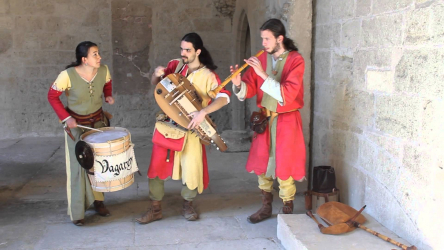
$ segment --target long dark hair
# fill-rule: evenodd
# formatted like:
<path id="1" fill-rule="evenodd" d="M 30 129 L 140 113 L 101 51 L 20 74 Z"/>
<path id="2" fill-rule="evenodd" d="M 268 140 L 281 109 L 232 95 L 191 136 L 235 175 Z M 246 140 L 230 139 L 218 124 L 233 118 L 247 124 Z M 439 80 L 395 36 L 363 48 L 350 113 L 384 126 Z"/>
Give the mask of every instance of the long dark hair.
<path id="1" fill-rule="evenodd" d="M 94 43 L 89 41 L 85 41 L 78 44 L 75 51 L 76 53 L 76 61 L 66 66 L 66 70 L 67 69 L 71 67 L 75 67 L 78 66 L 82 64 L 82 58 L 88 56 L 89 49 L 92 47 L 96 47 L 98 46 Z"/>
<path id="2" fill-rule="evenodd" d="M 217 66 L 215 65 L 211 56 L 207 49 L 203 46 L 203 42 L 200 36 L 196 33 L 188 33 L 180 40 L 192 43 L 194 48 L 197 52 L 198 49 L 202 50 L 199 56 L 199 61 L 209 69 L 212 70 L 216 70 Z"/>
<path id="3" fill-rule="evenodd" d="M 268 30 L 270 30 L 273 34 L 275 38 L 279 38 L 277 37 L 281 35 L 284 37 L 283 43 L 286 50 L 293 51 L 298 51 L 298 49 L 294 43 L 294 41 L 286 36 L 286 32 L 285 27 L 282 22 L 278 19 L 270 19 L 264 23 L 260 28 L 261 31 Z"/>

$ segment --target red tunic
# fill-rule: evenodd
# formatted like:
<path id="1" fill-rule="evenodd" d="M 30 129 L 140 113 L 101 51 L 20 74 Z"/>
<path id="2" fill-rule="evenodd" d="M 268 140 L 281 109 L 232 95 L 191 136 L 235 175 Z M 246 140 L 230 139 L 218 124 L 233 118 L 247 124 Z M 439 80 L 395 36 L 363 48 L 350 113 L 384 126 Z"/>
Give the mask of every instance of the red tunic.
<path id="1" fill-rule="evenodd" d="M 284 102 L 282 106 L 278 104 L 277 109 L 278 117 L 277 117 L 276 140 L 276 176 L 282 180 L 286 180 L 291 176 L 294 180 L 299 180 L 305 177 L 305 168 L 306 154 L 305 145 L 302 128 L 302 122 L 300 114 L 298 110 L 302 108 L 304 104 L 303 99 L 304 92 L 303 88 L 304 60 L 298 52 L 292 50 L 287 57 L 281 76 L 281 93 Z M 248 172 L 253 172 L 259 175 L 266 173 L 269 159 L 270 131 L 268 128 L 264 134 L 254 134 L 246 168 Z M 265 81 L 255 73 L 253 68 L 250 67 L 242 77 L 242 81 L 246 83 L 247 87 L 246 99 L 257 96 L 257 107 L 262 108 L 261 103 L 264 92 L 260 88 Z M 258 57 L 262 65 L 263 69 L 267 69 L 267 53 L 264 53 Z"/>
<path id="2" fill-rule="evenodd" d="M 153 144 L 153 147 L 151 157 L 151 161 L 148 170 L 147 176 L 152 179 L 158 177 L 163 180 L 167 178 L 172 176 L 174 164 L 174 158 L 175 152 L 170 150 L 170 161 L 166 162 L 168 150 L 164 148 L 157 145 Z M 203 181 L 204 189 L 208 188 L 209 180 L 208 169 L 206 153 L 204 144 L 202 147 L 203 174 Z M 175 72 L 176 68 L 180 61 L 178 60 L 171 60 L 168 64 L 165 70 L 165 76 Z M 185 64 L 181 71 L 179 73 L 183 75 L 183 76 L 187 76 L 188 70 L 188 65 Z M 221 89 L 220 93 L 227 93 L 230 97 L 231 93 L 225 89 Z M 216 77 L 219 86 L 221 82 L 217 74 L 213 72 Z"/>

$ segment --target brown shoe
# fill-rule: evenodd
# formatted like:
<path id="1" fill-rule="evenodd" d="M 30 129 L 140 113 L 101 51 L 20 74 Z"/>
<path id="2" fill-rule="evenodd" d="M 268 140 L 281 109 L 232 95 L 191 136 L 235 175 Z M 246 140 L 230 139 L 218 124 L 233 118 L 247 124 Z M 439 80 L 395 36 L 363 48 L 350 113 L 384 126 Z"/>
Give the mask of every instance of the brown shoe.
<path id="1" fill-rule="evenodd" d="M 262 194 L 262 206 L 258 211 L 247 218 L 247 221 L 253 224 L 257 223 L 271 217 L 272 213 L 272 206 L 273 196 L 271 192 L 267 192 L 263 190 L 261 190 Z"/>
<path id="2" fill-rule="evenodd" d="M 147 224 L 154 221 L 162 219 L 161 205 L 161 201 L 152 201 L 151 204 L 151 208 L 149 208 L 147 212 L 140 218 L 137 218 L 136 221 L 140 224 Z"/>
<path id="3" fill-rule="evenodd" d="M 192 201 L 190 201 L 184 200 L 183 203 L 182 215 L 186 218 L 186 220 L 190 221 L 194 221 L 198 219 L 198 215 L 197 213 L 194 209 L 192 205 Z"/>
<path id="4" fill-rule="evenodd" d="M 110 212 L 109 211 L 105 206 L 103 202 L 104 201 L 96 201 L 98 200 L 94 201 L 94 204 L 95 210 L 100 216 L 104 216 L 105 217 L 110 216 Z"/>
<path id="5" fill-rule="evenodd" d="M 84 219 L 79 219 L 81 220 L 76 220 L 72 221 L 74 225 L 79 226 L 83 226 L 84 224 Z"/>
<path id="6" fill-rule="evenodd" d="M 283 206 L 282 210 L 284 214 L 293 214 L 293 201 L 292 200 L 284 202 L 284 206 Z"/>

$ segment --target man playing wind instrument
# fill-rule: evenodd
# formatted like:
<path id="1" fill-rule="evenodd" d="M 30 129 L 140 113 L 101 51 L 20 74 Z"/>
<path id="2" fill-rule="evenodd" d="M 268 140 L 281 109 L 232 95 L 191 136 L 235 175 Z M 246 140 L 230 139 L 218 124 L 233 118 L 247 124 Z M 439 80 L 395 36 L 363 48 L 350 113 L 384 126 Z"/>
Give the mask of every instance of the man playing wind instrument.
<path id="1" fill-rule="evenodd" d="M 293 202 L 296 191 L 295 181 L 303 181 L 305 177 L 305 162 L 306 156 L 301 117 L 299 110 L 303 107 L 303 87 L 304 61 L 293 41 L 286 37 L 286 29 L 279 19 L 270 19 L 264 23 L 260 29 L 263 47 L 266 52 L 257 57 L 251 57 L 244 61 L 250 66 L 243 76 L 238 75 L 232 79 L 234 92 L 240 101 L 257 96 L 257 104 L 263 115 L 268 117 L 268 123 L 265 130 L 254 133 L 253 139 L 246 167 L 247 171 L 258 175 L 259 187 L 262 193 L 263 205 L 257 212 L 248 217 L 249 223 L 256 223 L 270 217 L 272 213 L 272 196 L 273 179 L 277 178 L 279 185 L 279 196 L 283 202 L 283 213 L 288 214 L 293 213 Z M 237 65 L 230 68 L 231 72 L 237 71 Z"/>

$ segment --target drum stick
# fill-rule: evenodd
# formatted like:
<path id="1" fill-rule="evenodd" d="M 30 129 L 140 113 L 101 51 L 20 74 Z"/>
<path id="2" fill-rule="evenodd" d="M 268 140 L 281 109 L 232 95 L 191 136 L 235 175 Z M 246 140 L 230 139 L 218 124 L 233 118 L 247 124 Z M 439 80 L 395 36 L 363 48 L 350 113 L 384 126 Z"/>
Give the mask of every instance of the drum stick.
<path id="1" fill-rule="evenodd" d="M 97 129 L 84 126 L 80 125 L 78 125 L 76 126 L 82 128 L 96 131 L 100 132 L 104 132 L 104 131 Z"/>
<path id="2" fill-rule="evenodd" d="M 219 92 L 227 85 L 232 78 L 238 74 L 249 65 L 246 63 L 243 65 L 234 72 L 223 81 L 218 87 L 213 90 L 208 92 L 209 96 L 214 99 Z M 260 56 L 264 51 L 265 50 L 261 50 L 254 56 L 256 57 Z"/>

